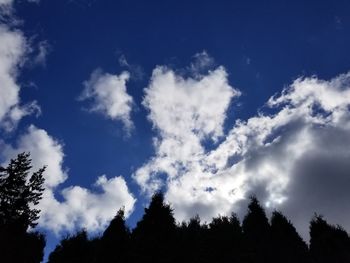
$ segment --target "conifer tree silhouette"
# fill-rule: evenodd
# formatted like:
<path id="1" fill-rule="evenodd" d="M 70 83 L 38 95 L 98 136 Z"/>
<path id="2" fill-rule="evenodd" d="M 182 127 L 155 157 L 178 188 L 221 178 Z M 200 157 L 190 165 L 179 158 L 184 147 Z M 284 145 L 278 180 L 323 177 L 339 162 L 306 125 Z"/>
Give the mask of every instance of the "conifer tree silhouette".
<path id="1" fill-rule="evenodd" d="M 132 234 L 134 258 L 136 263 L 140 260 L 148 262 L 174 262 L 174 256 L 173 247 L 175 243 L 176 231 L 176 225 L 172 209 L 169 205 L 164 202 L 164 198 L 163 193 L 159 192 L 154 194 L 148 208 L 145 208 L 145 212 L 142 218 L 138 223 Z"/>
<path id="2" fill-rule="evenodd" d="M 67 237 L 61 240 L 60 244 L 56 246 L 55 250 L 49 255 L 48 263 L 64 263 L 62 262 L 69 263 L 88 263 L 93 261 L 94 257 L 94 250 L 88 238 L 85 229 L 72 236 Z"/>
<path id="3" fill-rule="evenodd" d="M 39 202 L 42 197 L 44 180 L 43 174 L 45 170 L 45 166 L 29 176 L 31 168 L 31 161 L 29 153 L 20 153 L 16 158 L 11 160 L 7 167 L 0 167 L 0 246 L 2 250 L 1 256 L 2 262 L 41 262 L 43 255 L 43 249 L 45 245 L 45 240 L 44 236 L 36 232 L 27 233 L 28 227 L 32 228 L 36 226 L 36 221 L 39 217 L 40 210 L 34 208 Z"/>
<path id="4" fill-rule="evenodd" d="M 230 217 L 224 216 L 218 216 L 209 223 L 202 223 L 198 215 L 177 227 L 170 205 L 166 204 L 162 193 L 155 193 L 142 218 L 131 233 L 125 224 L 124 211 L 120 209 L 100 238 L 89 240 L 85 231 L 78 232 L 75 236 L 64 238 L 54 251 L 50 254 L 48 263 L 83 263 L 153 262 L 171 262 L 221 263 L 225 262 L 250 263 L 278 263 L 282 262 L 291 263 L 321 263 L 330 262 L 341 263 L 350 262 L 350 239 L 347 233 L 341 227 L 329 225 L 322 217 L 317 216 L 311 221 L 310 228 L 311 239 L 310 244 L 310 251 L 290 221 L 280 212 L 275 211 L 272 215 L 270 225 L 264 210 L 255 197 L 251 198 L 246 215 L 241 225 L 234 213 Z"/>
<path id="5" fill-rule="evenodd" d="M 130 243 L 130 232 L 128 228 L 127 228 L 125 224 L 124 209 L 120 209 L 117 214 L 112 220 L 109 225 L 104 232 L 100 240 L 99 241 L 98 252 L 97 256 L 98 260 L 97 262 L 111 263 L 122 262 L 126 262 L 128 259 L 128 255 Z"/>
<path id="6" fill-rule="evenodd" d="M 179 262 L 204 262 L 202 263 L 210 262 L 211 258 L 209 256 L 210 252 L 211 253 L 209 240 L 208 237 L 208 226 L 205 224 L 201 224 L 200 216 L 196 215 L 196 216 L 190 219 L 188 223 L 183 222 L 179 230 L 179 243 L 180 247 L 179 248 L 182 253 L 181 253 Z"/>
<path id="7" fill-rule="evenodd" d="M 31 207 L 33 205 L 37 205 L 42 196 L 44 189 L 43 185 L 44 181 L 43 174 L 46 168 L 44 167 L 33 173 L 28 180 L 29 173 L 31 168 L 31 161 L 29 153 L 22 153 L 18 155 L 16 159 L 12 159 L 6 168 L 0 167 L 0 225 L 16 225 L 16 229 L 20 231 L 26 231 L 30 225 L 31 228 L 36 226 L 36 221 L 39 217 L 40 210 Z"/>
<path id="8" fill-rule="evenodd" d="M 313 261 L 319 263 L 331 262 L 340 263 L 350 262 L 350 239 L 346 231 L 343 230 L 340 226 L 336 226 L 330 225 L 324 220 L 322 216 L 315 215 L 310 224 L 310 253 Z"/>
<path id="9" fill-rule="evenodd" d="M 266 215 L 264 210 L 255 196 L 250 198 L 250 202 L 248 206 L 248 212 L 244 219 L 242 224 L 243 234 L 243 243 L 242 258 L 243 262 L 247 262 L 251 263 L 260 262 L 262 263 L 269 262 L 270 258 L 271 249 L 270 238 L 270 226 Z"/>
<path id="10" fill-rule="evenodd" d="M 221 262 L 238 262 L 240 258 L 239 257 L 240 247 L 242 239 L 242 231 L 239 220 L 235 214 L 232 214 L 231 217 L 221 216 L 214 218 L 209 225 L 209 238 L 211 250 L 210 256 L 212 259 L 212 261 Z"/>
<path id="11" fill-rule="evenodd" d="M 272 262 L 281 262 L 292 263 L 299 262 L 297 263 L 309 262 L 308 257 L 308 248 L 306 244 L 302 239 L 297 232 L 295 228 L 292 224 L 281 212 L 276 211 L 272 213 L 271 224 L 271 238 L 273 251 L 272 258 Z"/>
<path id="12" fill-rule="evenodd" d="M 25 251 L 22 255 L 22 260 L 21 258 L 20 262 L 33 263 L 38 263 L 42 261 L 44 256 L 44 250 L 46 243 L 45 237 L 43 234 L 36 232 L 30 232 L 25 235 L 25 239 L 23 244 L 18 245 Z M 19 252 L 17 249 L 17 253 Z"/>

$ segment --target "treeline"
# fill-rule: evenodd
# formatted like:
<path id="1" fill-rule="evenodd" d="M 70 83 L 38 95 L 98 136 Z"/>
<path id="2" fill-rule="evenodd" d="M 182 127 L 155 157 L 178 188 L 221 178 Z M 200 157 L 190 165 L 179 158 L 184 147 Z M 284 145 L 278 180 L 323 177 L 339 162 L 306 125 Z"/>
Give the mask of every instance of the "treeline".
<path id="1" fill-rule="evenodd" d="M 202 223 L 198 216 L 180 224 L 175 221 L 171 206 L 165 202 L 163 194 L 159 192 L 153 196 L 149 205 L 145 210 L 143 216 L 134 229 L 129 229 L 126 224 L 123 210 L 119 210 L 103 233 L 99 237 L 89 238 L 85 230 L 63 238 L 49 256 L 48 263 L 90 263 L 147 262 L 193 262 L 204 263 L 208 262 L 267 263 L 281 262 L 292 263 L 334 263 L 350 262 L 350 239 L 346 231 L 339 226 L 330 225 L 320 216 L 315 215 L 310 224 L 310 242 L 308 246 L 299 235 L 293 225 L 281 212 L 275 211 L 269 220 L 263 208 L 255 197 L 251 197 L 245 218 L 240 222 L 236 215 L 215 217 L 210 223 Z M 45 245 L 44 236 L 33 230 L 40 211 L 34 208 L 40 199 L 43 191 L 43 168 L 29 176 L 30 164 L 29 154 L 19 154 L 17 159 L 11 161 L 7 168 L 0 168 L 0 262 L 39 263 L 43 258 L 43 249 Z"/>
<path id="2" fill-rule="evenodd" d="M 120 210 L 100 237 L 89 239 L 85 231 L 81 231 L 72 236 L 64 238 L 49 257 L 49 263 L 77 262 L 86 263 L 149 262 L 195 262 L 202 263 L 211 262 L 272 263 L 277 262 L 294 263 L 313 262 L 317 263 L 344 262 L 350 262 L 350 240 L 348 234 L 341 227 L 329 225 L 321 216 L 315 216 L 310 222 L 310 247 L 303 241 L 292 224 L 282 213 L 275 211 L 269 221 L 264 210 L 255 197 L 251 198 L 247 213 L 242 222 L 233 213 L 230 217 L 222 216 L 216 217 L 208 224 L 202 224 L 198 215 L 185 223 L 177 224 L 173 216 L 173 212 L 170 206 L 164 202 L 162 193 L 157 193 L 153 197 L 142 218 L 132 231 L 125 224 L 124 211 Z"/>

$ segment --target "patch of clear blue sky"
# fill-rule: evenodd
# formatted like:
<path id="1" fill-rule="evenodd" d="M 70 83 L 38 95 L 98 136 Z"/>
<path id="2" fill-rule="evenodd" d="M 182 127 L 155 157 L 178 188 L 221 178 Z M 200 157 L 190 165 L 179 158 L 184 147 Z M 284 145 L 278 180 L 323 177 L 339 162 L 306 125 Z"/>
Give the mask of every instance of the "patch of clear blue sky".
<path id="1" fill-rule="evenodd" d="M 30 87 L 23 89 L 22 100 L 37 99 L 44 112 L 40 118 L 27 118 L 20 124 L 20 128 L 32 123 L 47 130 L 50 134 L 64 142 L 65 166 L 69 168 L 69 179 L 61 186 L 76 184 L 89 188 L 98 175 L 105 174 L 110 177 L 120 175 L 125 177 L 132 192 L 139 199 L 134 214 L 127 220 L 132 227 L 142 214 L 142 207 L 146 201 L 131 178 L 132 173 L 153 155 L 152 136 L 156 135 L 146 117 L 148 112 L 142 107 L 143 89 L 148 83 L 152 71 L 156 65 L 167 65 L 173 68 L 185 68 L 194 54 L 206 50 L 215 60 L 218 65 L 223 65 L 229 73 L 230 84 L 243 92 L 241 98 L 230 107 L 225 127 L 227 132 L 236 118 L 245 119 L 255 114 L 268 98 L 296 78 L 315 74 L 321 78 L 329 78 L 350 70 L 350 2 L 345 0 L 329 1 L 188 1 L 175 0 L 143 1 L 127 0 L 123 1 L 109 0 L 43 0 L 38 4 L 30 4 L 20 0 L 17 6 L 17 14 L 24 22 L 21 27 L 28 37 L 36 36 L 34 41 L 46 40 L 51 48 L 45 67 L 25 68 L 20 77 L 22 84 L 35 83 L 37 88 Z M 108 120 L 97 114 L 89 114 L 81 109 L 84 104 L 76 100 L 83 88 L 82 82 L 88 79 L 92 71 L 99 67 L 108 72 L 117 74 L 128 69 L 119 65 L 118 60 L 122 55 L 131 63 L 143 69 L 143 78 L 132 79 L 128 84 L 127 89 L 134 99 L 136 107 L 131 116 L 136 126 L 130 138 L 124 138 L 121 124 Z M 49 234 L 49 249 L 54 246 L 55 239 Z"/>

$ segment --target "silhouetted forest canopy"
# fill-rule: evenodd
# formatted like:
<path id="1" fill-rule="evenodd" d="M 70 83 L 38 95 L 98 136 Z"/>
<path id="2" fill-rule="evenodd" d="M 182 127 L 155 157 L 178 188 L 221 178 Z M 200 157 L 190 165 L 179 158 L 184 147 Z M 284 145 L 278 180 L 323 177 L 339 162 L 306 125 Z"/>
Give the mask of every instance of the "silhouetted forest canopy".
<path id="1" fill-rule="evenodd" d="M 126 224 L 124 210 L 120 209 L 101 235 L 90 239 L 85 229 L 72 235 L 64 237 L 48 257 L 48 263 L 97 263 L 138 262 L 196 262 L 200 263 L 211 262 L 263 263 L 286 262 L 334 263 L 350 262 L 350 239 L 348 233 L 340 226 L 331 225 L 321 216 L 315 214 L 310 223 L 310 240 L 309 245 L 301 238 L 292 223 L 280 211 L 274 211 L 269 221 L 264 209 L 256 198 L 252 196 L 242 223 L 233 212 L 230 216 L 217 216 L 209 223 L 203 223 L 197 215 L 187 222 L 177 223 L 174 217 L 171 205 L 166 203 L 162 192 L 157 192 L 153 196 L 149 205 L 145 210 L 143 216 L 133 230 L 129 229 Z M 0 167 L 0 245 L 1 249 L 0 262 L 16 262 L 27 263 L 41 262 L 43 258 L 43 250 L 45 246 L 45 236 L 34 230 L 40 211 L 36 207 L 42 197 L 45 167 L 31 174 L 31 162 L 29 154 L 21 153 L 5 167 Z"/>

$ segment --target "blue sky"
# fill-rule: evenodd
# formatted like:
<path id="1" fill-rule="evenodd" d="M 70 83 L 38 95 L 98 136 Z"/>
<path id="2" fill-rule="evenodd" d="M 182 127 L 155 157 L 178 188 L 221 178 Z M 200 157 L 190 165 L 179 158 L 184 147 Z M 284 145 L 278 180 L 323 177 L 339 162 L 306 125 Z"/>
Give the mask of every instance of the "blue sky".
<path id="1" fill-rule="evenodd" d="M 348 207 L 349 196 L 345 186 L 350 186 L 350 178 L 346 175 L 350 156 L 348 152 L 350 125 L 349 104 L 350 34 L 349 2 L 345 1 L 174 1 L 55 0 L 27 1 L 1 0 L 0 51 L 0 162 L 5 163 L 21 150 L 31 151 L 35 167 L 48 164 L 48 190 L 41 205 L 43 214 L 38 226 L 49 235 L 48 244 L 52 248 L 61 234 L 83 227 L 95 233 L 101 230 L 120 207 L 125 206 L 131 227 L 139 219 L 153 191 L 162 188 L 167 200 L 173 204 L 176 218 L 181 221 L 197 214 L 207 221 L 216 214 L 245 213 L 245 199 L 254 192 L 269 209 L 280 209 L 296 222 L 299 231 L 307 238 L 307 222 L 315 211 L 326 214 L 332 222 L 344 224 L 349 230 L 350 214 L 342 214 Z"/>

